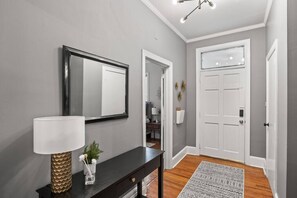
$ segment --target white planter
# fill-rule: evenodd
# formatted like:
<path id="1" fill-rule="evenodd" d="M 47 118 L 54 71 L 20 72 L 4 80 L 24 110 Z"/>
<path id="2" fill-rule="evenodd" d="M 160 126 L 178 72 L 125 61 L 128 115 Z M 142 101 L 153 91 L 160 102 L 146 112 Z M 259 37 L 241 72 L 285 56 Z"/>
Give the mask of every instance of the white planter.
<path id="1" fill-rule="evenodd" d="M 96 171 L 96 164 L 97 166 L 96 161 L 94 158 L 92 161 L 92 164 L 87 164 L 87 165 L 89 168 L 92 174 L 95 175 Z M 87 168 L 84 164 L 84 174 L 85 176 L 88 172 Z"/>

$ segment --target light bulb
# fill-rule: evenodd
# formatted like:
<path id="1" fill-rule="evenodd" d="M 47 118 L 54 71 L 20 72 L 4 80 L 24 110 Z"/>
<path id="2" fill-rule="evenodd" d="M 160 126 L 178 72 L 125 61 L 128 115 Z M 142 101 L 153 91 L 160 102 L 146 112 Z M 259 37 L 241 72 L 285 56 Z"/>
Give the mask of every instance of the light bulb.
<path id="1" fill-rule="evenodd" d="M 178 2 L 178 0 L 173 0 L 172 2 L 175 6 Z"/>
<path id="2" fill-rule="evenodd" d="M 184 17 L 180 19 L 180 23 L 182 23 L 182 24 L 186 22 L 187 18 L 188 17 Z"/>
<path id="3" fill-rule="evenodd" d="M 211 9 L 215 9 L 216 8 L 216 4 L 211 1 L 208 1 L 209 5 L 211 8 Z"/>

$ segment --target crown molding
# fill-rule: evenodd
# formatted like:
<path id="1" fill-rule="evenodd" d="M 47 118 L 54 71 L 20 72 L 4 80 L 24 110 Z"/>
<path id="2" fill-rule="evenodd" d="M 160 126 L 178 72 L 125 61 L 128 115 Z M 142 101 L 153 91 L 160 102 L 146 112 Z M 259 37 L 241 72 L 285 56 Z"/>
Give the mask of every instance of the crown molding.
<path id="1" fill-rule="evenodd" d="M 264 23 L 266 26 L 268 19 L 272 6 L 274 0 L 268 0 L 265 14 L 264 21 Z"/>
<path id="2" fill-rule="evenodd" d="M 260 28 L 265 27 L 265 24 L 263 23 L 258 24 L 249 26 L 247 26 L 240 28 L 230 30 L 217 33 L 204 36 L 191 39 L 189 39 L 185 42 L 190 43 L 213 38 L 223 36 L 232 34 L 246 31 Z"/>
<path id="3" fill-rule="evenodd" d="M 185 36 L 179 31 L 178 30 L 174 25 L 169 22 L 169 20 L 167 20 L 167 18 L 163 16 L 159 10 L 153 5 L 152 4 L 149 0 L 141 0 L 149 9 L 165 23 L 169 28 L 173 31 L 185 42 L 187 42 L 187 40 Z"/>
<path id="4" fill-rule="evenodd" d="M 265 27 L 271 10 L 272 4 L 274 0 L 268 0 L 268 1 L 264 18 L 264 22 L 259 24 L 252 25 L 239 28 L 225 31 L 217 33 L 211 34 L 204 36 L 188 39 L 163 15 L 149 0 L 141 0 L 141 2 L 145 4 L 152 12 L 174 32 L 185 42 L 188 43 L 209 39 L 236 33 L 242 32 L 255 29 L 261 28 Z"/>

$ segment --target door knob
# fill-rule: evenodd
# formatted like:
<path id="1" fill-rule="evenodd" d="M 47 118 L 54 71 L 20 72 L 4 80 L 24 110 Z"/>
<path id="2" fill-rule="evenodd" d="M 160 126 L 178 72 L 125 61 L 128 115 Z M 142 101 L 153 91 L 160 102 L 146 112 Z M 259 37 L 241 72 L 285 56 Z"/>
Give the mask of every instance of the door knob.
<path id="1" fill-rule="evenodd" d="M 269 127 L 269 123 L 264 123 L 265 128 L 266 127 Z"/>
<path id="2" fill-rule="evenodd" d="M 240 124 L 244 124 L 244 121 L 242 120 L 239 121 Z"/>

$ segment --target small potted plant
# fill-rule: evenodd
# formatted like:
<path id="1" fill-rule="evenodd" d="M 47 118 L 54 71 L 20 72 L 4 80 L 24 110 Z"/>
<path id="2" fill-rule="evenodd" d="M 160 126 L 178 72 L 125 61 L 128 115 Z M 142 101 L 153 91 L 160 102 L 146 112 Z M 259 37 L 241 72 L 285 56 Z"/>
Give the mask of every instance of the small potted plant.
<path id="1" fill-rule="evenodd" d="M 99 144 L 94 141 L 93 143 L 88 146 L 85 147 L 83 154 L 86 155 L 86 162 L 90 169 L 92 174 L 95 174 L 96 172 L 96 166 L 97 160 L 98 160 L 100 155 L 103 151 L 99 149 Z M 87 173 L 87 169 L 85 165 L 84 167 L 84 172 L 85 176 Z"/>

